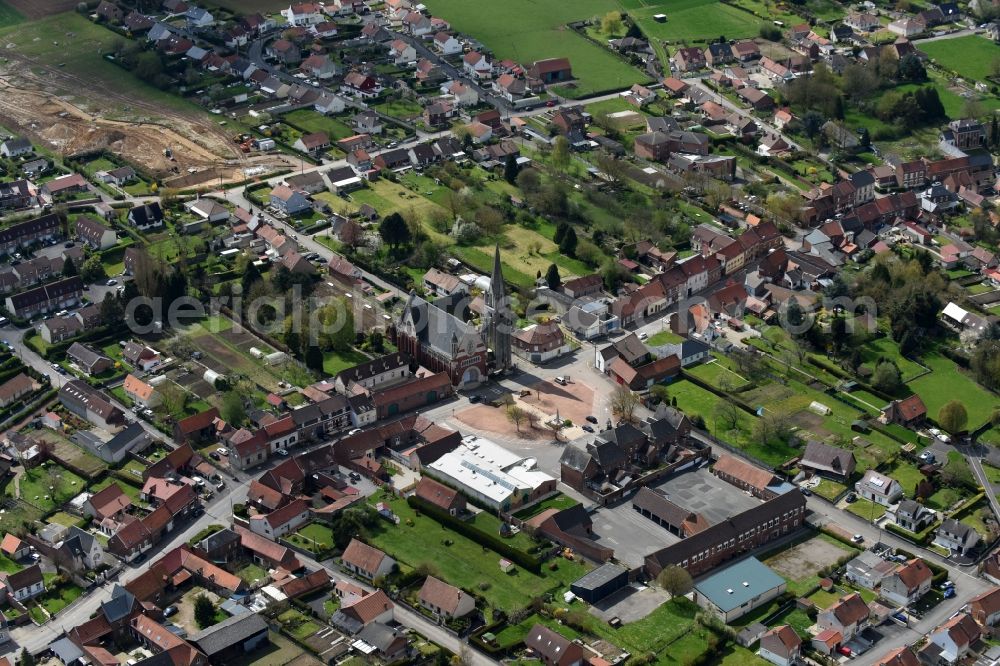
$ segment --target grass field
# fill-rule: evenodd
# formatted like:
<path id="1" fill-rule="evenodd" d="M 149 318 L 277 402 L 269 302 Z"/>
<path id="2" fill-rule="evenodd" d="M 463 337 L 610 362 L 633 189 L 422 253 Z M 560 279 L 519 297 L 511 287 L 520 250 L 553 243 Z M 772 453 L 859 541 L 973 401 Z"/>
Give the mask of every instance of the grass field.
<path id="1" fill-rule="evenodd" d="M 562 590 L 585 573 L 588 567 L 580 563 L 557 559 L 558 570 L 553 572 L 544 566 L 544 575 L 535 575 L 518 566 L 509 574 L 502 573 L 499 568 L 500 556 L 459 534 L 446 528 L 425 515 L 418 516 L 404 500 L 394 499 L 388 502 L 392 510 L 401 520 L 400 525 L 392 525 L 380 520 L 371 531 L 369 542 L 412 568 L 428 563 L 446 582 L 471 590 L 477 590 L 494 606 L 508 611 L 525 606 L 532 598 L 555 588 Z M 447 539 L 452 545 L 444 545 Z"/>
<path id="2" fill-rule="evenodd" d="M 0 28 L 16 25 L 22 23 L 26 18 L 15 9 L 4 2 L 0 1 Z"/>
<path id="3" fill-rule="evenodd" d="M 357 133 L 339 119 L 328 117 L 310 109 L 298 109 L 282 116 L 287 121 L 310 132 L 326 132 L 333 143 Z"/>
<path id="4" fill-rule="evenodd" d="M 991 68 L 994 61 L 1000 53 L 1000 47 L 984 37 L 970 35 L 967 36 L 922 43 L 919 48 L 932 59 L 945 68 L 950 69 L 967 78 L 981 81 L 987 79 L 991 72 Z"/>
<path id="5" fill-rule="evenodd" d="M 969 376 L 965 374 L 948 358 L 936 354 L 926 356 L 921 360 L 933 371 L 907 384 L 911 389 L 920 396 L 926 406 L 929 417 L 936 418 L 942 406 L 951 399 L 958 399 L 964 404 L 968 413 L 968 426 L 970 430 L 980 426 L 989 419 L 993 411 L 1000 403 L 1000 399 L 980 386 Z"/>
<path id="6" fill-rule="evenodd" d="M 900 370 L 901 378 L 905 383 L 925 371 L 920 365 L 903 357 L 899 352 L 899 347 L 890 337 L 886 336 L 868 341 L 862 348 L 862 357 L 865 364 L 873 371 L 878 360 L 883 358 L 894 362 Z"/>
<path id="7" fill-rule="evenodd" d="M 573 2 L 558 0 L 509 0 L 494 11 L 485 11 L 482 3 L 465 0 L 428 0 L 427 5 L 433 14 L 449 21 L 455 30 L 475 37 L 490 47 L 499 59 L 508 58 L 527 64 L 539 59 L 563 57 L 569 58 L 574 74 L 578 79 L 578 87 L 572 94 L 560 88 L 560 94 L 580 96 L 602 90 L 627 88 L 634 83 L 646 81 L 648 77 L 600 46 L 589 41 L 565 26 L 570 22 L 603 15 L 612 10 L 620 10 L 620 6 L 612 0 L 577 0 Z"/>
<path id="8" fill-rule="evenodd" d="M 86 485 L 82 478 L 62 467 L 52 462 L 46 462 L 40 466 L 27 471 L 20 481 L 21 498 L 46 512 L 50 512 L 61 506 L 78 494 L 83 491 Z M 12 484 L 8 486 L 8 492 L 13 490 Z"/>
<path id="9" fill-rule="evenodd" d="M 686 0 L 654 2 L 643 0 L 640 7 L 627 10 L 639 23 L 647 37 L 672 42 L 684 40 L 688 42 L 718 38 L 722 34 L 728 39 L 757 36 L 761 25 L 764 21 L 741 9 L 712 0 Z M 653 20 L 653 15 L 665 13 L 668 17 L 666 22 L 660 23 Z"/>

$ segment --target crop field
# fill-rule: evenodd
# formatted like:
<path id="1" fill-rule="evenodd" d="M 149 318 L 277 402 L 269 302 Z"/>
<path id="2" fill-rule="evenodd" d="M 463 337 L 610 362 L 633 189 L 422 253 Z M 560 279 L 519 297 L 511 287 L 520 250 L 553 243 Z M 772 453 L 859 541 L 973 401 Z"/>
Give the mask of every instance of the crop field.
<path id="1" fill-rule="evenodd" d="M 718 38 L 723 35 L 729 39 L 756 36 L 763 21 L 747 12 L 732 6 L 713 0 L 688 0 L 653 2 L 647 1 L 641 2 L 641 7 L 629 8 L 629 13 L 640 25 L 648 37 L 672 42 L 684 40 L 691 42 Z M 667 15 L 667 20 L 663 23 L 653 20 L 652 16 L 663 13 Z"/>
<path id="2" fill-rule="evenodd" d="M 989 77 L 993 63 L 1000 54 L 1000 46 L 985 38 L 973 35 L 949 39 L 945 39 L 920 44 L 920 50 L 924 52 L 941 66 L 954 71 L 961 76 L 975 80 L 984 81 Z"/>
<path id="3" fill-rule="evenodd" d="M 646 81 L 648 77 L 605 49 L 577 34 L 565 25 L 570 22 L 587 19 L 621 8 L 612 0 L 577 0 L 571 3 L 560 0 L 509 0 L 501 6 L 491 6 L 472 0 L 430 0 L 426 3 L 433 14 L 449 21 L 455 30 L 471 35 L 490 47 L 499 59 L 508 58 L 527 64 L 539 59 L 568 57 L 578 80 L 576 91 L 558 90 L 561 95 L 578 96 L 602 90 L 627 88 L 634 83 Z"/>

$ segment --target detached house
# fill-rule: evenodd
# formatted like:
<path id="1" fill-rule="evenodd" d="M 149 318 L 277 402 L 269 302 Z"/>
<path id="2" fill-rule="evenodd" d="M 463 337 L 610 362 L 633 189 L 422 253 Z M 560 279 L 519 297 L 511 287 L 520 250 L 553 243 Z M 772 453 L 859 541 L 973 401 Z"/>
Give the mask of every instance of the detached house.
<path id="1" fill-rule="evenodd" d="M 871 470 L 867 470 L 862 480 L 856 483 L 855 488 L 859 496 L 884 506 L 888 506 L 897 502 L 903 495 L 903 489 L 895 479 Z"/>
<path id="2" fill-rule="evenodd" d="M 891 401 L 882 412 L 881 417 L 886 423 L 894 423 L 909 428 L 915 427 L 922 423 L 927 414 L 927 409 L 919 395 L 914 394 L 904 399 Z"/>
<path id="3" fill-rule="evenodd" d="M 440 618 L 447 620 L 462 617 L 472 612 L 475 608 L 475 599 L 469 594 L 432 576 L 427 576 L 419 594 L 419 603 L 423 607 Z"/>
<path id="4" fill-rule="evenodd" d="M 2 592 L 19 602 L 23 602 L 37 596 L 45 591 L 45 587 L 40 567 L 36 564 L 14 573 L 0 573 L 0 583 L 2 583 Z"/>
<path id="5" fill-rule="evenodd" d="M 311 208 L 311 204 L 305 193 L 290 188 L 284 185 L 280 185 L 272 190 L 270 194 L 270 204 L 288 215 L 294 215 Z"/>
<path id="6" fill-rule="evenodd" d="M 1000 620 L 1000 588 L 995 587 L 975 597 L 969 601 L 969 612 L 975 620 L 981 627 L 988 628 L 996 627 Z M 991 629 L 988 630 L 993 633 Z"/>
<path id="7" fill-rule="evenodd" d="M 952 556 L 959 555 L 966 555 L 978 546 L 980 541 L 980 536 L 976 530 L 970 526 L 959 522 L 951 518 L 944 520 L 936 532 L 934 543 L 951 551 Z"/>
<path id="8" fill-rule="evenodd" d="M 980 639 L 981 632 L 978 626 L 971 616 L 965 613 L 959 613 L 931 632 L 928 643 L 919 650 L 920 654 L 926 663 L 937 663 L 956 664 L 970 653 L 972 645 Z"/>
<path id="9" fill-rule="evenodd" d="M 158 406 L 161 401 L 161 396 L 152 385 L 141 380 L 131 374 L 126 377 L 123 387 L 126 394 L 132 401 L 136 405 L 143 408 L 152 408 Z"/>
<path id="10" fill-rule="evenodd" d="M 396 565 L 396 561 L 383 552 L 356 539 L 353 539 L 343 553 L 341 560 L 342 566 L 346 569 L 369 580 L 373 580 L 391 573 Z"/>
<path id="11" fill-rule="evenodd" d="M 914 558 L 898 568 L 893 574 L 883 579 L 880 589 L 880 597 L 900 606 L 906 606 L 915 602 L 930 590 L 933 574 L 927 565 L 920 558 Z"/>
<path id="12" fill-rule="evenodd" d="M 313 156 L 318 156 L 330 148 L 331 144 L 329 137 L 326 132 L 315 132 L 313 133 L 304 134 L 292 145 L 295 149 L 309 154 Z"/>
<path id="13" fill-rule="evenodd" d="M 546 666 L 578 666 L 583 663 L 583 647 L 578 643 L 574 642 L 541 624 L 535 624 L 529 631 L 524 640 L 525 646 Z"/>
<path id="14" fill-rule="evenodd" d="M 445 32 L 439 32 L 434 36 L 433 45 L 436 50 L 443 55 L 453 55 L 463 52 L 463 43 L 450 34 Z"/>
<path id="15" fill-rule="evenodd" d="M 799 464 L 800 468 L 807 468 L 819 473 L 841 478 L 845 480 L 849 479 L 855 471 L 856 463 L 853 452 L 835 447 L 813 440 L 808 443 Z"/>
<path id="16" fill-rule="evenodd" d="M 473 51 L 466 54 L 463 58 L 463 69 L 469 76 L 475 79 L 486 79 L 491 78 L 493 71 L 493 65 L 486 56 L 476 51 Z"/>
<path id="17" fill-rule="evenodd" d="M 840 634 L 845 643 L 866 628 L 869 624 L 870 609 L 858 593 L 852 593 L 843 597 L 835 604 L 826 610 L 819 613 L 817 617 L 817 625 L 822 631 L 832 630 Z"/>
<path id="18" fill-rule="evenodd" d="M 934 522 L 936 515 L 932 510 L 913 500 L 905 499 L 900 502 L 895 511 L 895 521 L 897 525 L 911 532 L 917 533 L 921 531 L 928 525 Z"/>
<path id="19" fill-rule="evenodd" d="M 127 219 L 131 225 L 142 231 L 162 227 L 164 220 L 164 215 L 159 202 L 152 202 L 132 208 L 129 212 Z"/>
<path id="20" fill-rule="evenodd" d="M 759 656 L 778 666 L 792 666 L 798 662 L 801 649 L 801 640 L 796 632 L 788 625 L 781 625 L 766 632 L 760 639 Z"/>

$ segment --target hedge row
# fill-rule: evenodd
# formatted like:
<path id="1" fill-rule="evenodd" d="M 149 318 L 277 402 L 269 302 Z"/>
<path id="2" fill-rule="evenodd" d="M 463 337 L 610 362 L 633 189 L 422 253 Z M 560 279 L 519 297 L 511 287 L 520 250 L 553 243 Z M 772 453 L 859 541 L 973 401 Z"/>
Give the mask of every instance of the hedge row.
<path id="1" fill-rule="evenodd" d="M 930 541 L 940 522 L 935 522 L 930 525 L 919 533 L 914 533 L 888 521 L 885 526 L 888 531 L 917 545 L 924 546 Z"/>
<path id="2" fill-rule="evenodd" d="M 512 562 L 538 575 L 541 571 L 541 561 L 536 557 L 512 547 L 498 536 L 481 531 L 472 525 L 453 516 L 430 503 L 413 495 L 407 498 L 408 504 L 413 508 L 419 510 L 443 525 L 498 553 Z"/>

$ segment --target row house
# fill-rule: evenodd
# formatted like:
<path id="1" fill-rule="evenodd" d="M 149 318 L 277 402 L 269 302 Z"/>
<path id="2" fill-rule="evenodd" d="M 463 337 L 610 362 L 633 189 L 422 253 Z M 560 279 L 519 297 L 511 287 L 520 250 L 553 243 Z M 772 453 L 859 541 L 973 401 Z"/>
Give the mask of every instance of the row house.
<path id="1" fill-rule="evenodd" d="M 17 317 L 29 319 L 37 315 L 62 309 L 78 304 L 83 294 L 84 284 L 78 276 L 73 276 L 7 297 L 5 302 L 7 311 Z"/>

